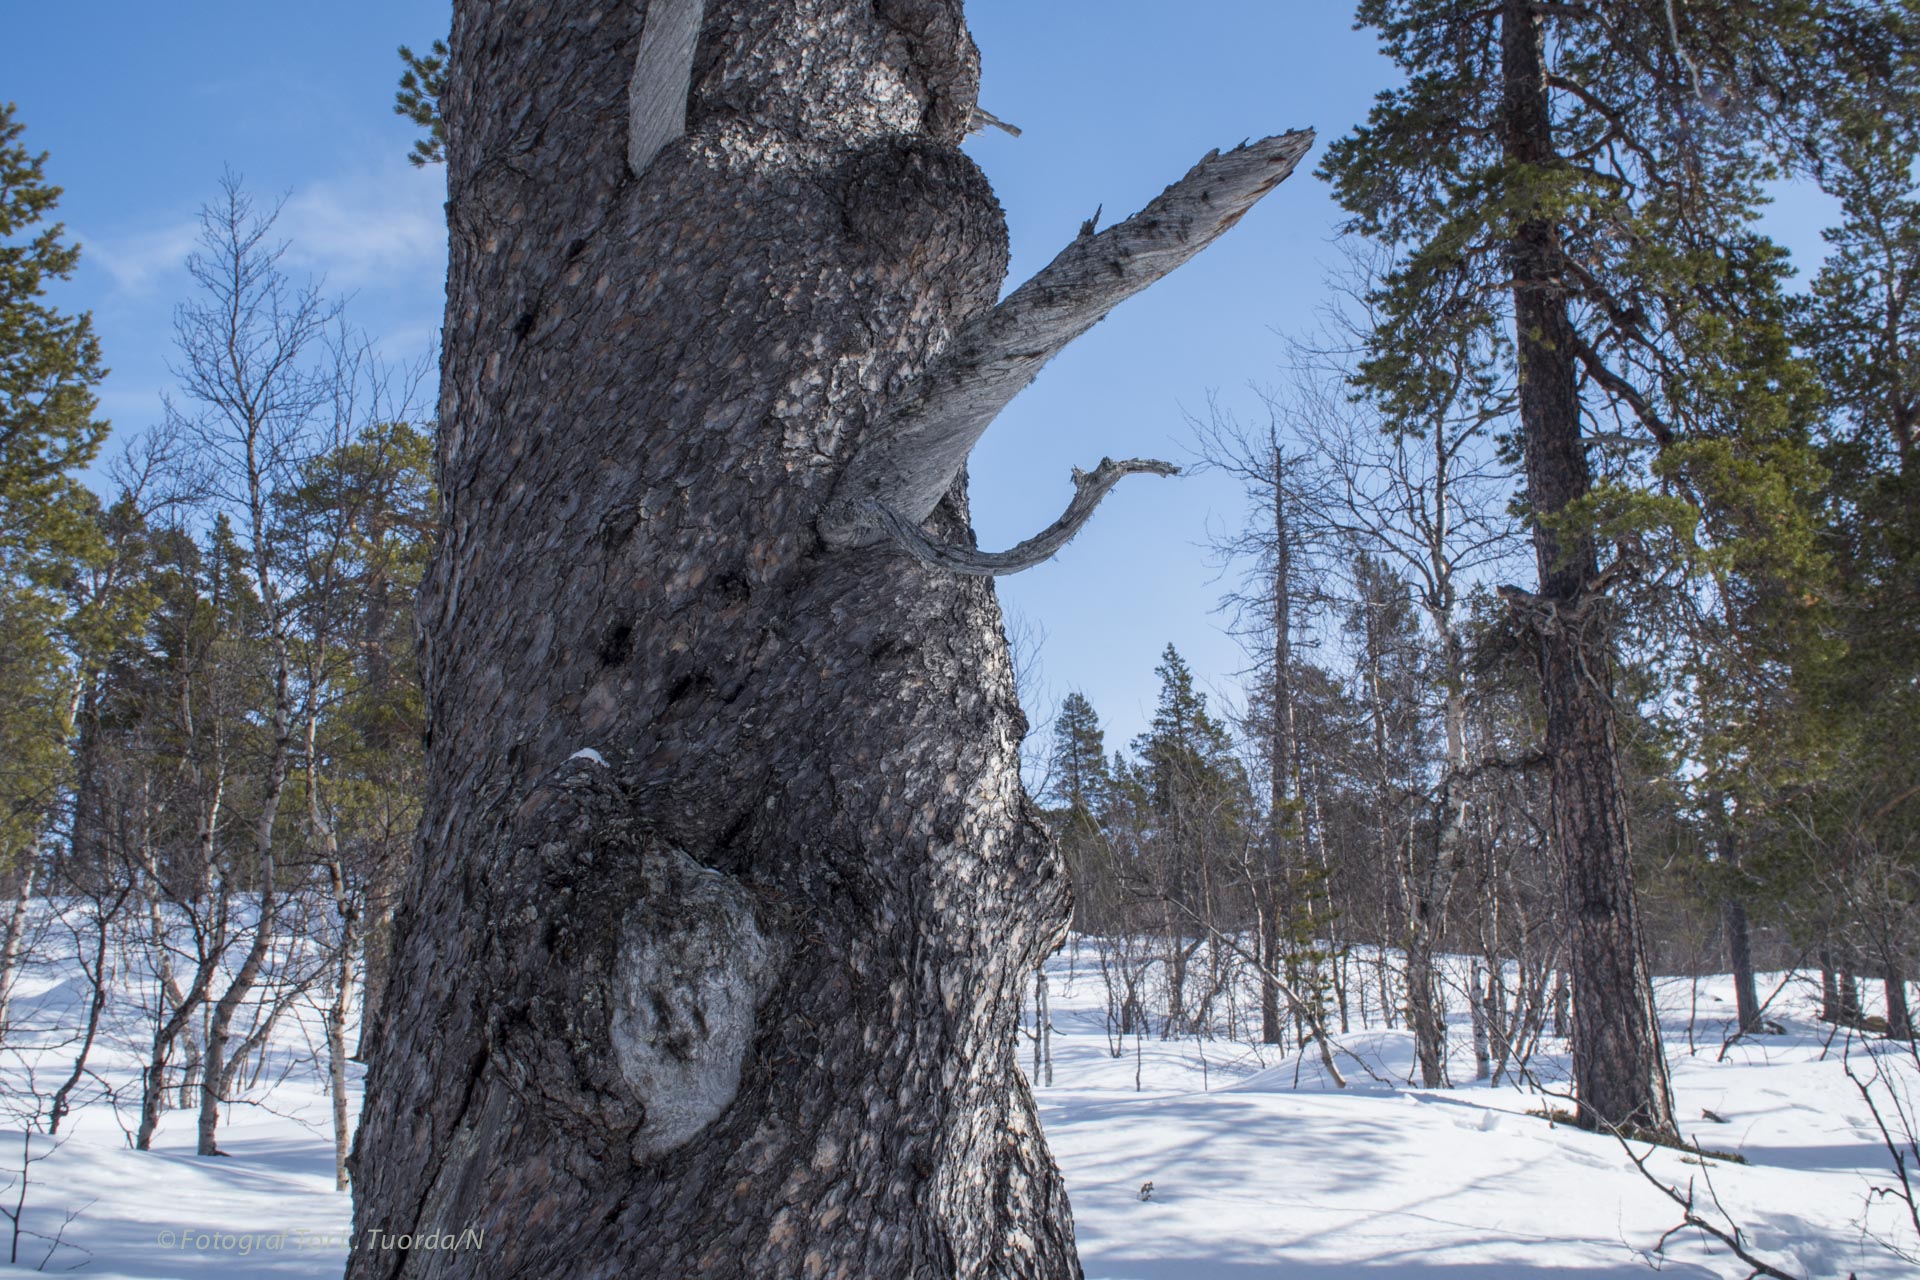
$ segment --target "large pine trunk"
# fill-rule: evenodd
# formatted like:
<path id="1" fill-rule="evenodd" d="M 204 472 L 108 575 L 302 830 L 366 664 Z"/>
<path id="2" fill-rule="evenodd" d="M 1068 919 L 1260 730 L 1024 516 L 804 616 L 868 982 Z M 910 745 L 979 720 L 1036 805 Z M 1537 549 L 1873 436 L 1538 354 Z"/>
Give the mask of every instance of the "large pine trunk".
<path id="1" fill-rule="evenodd" d="M 973 72 L 959 40 L 931 35 L 954 65 L 916 59 L 921 35 L 854 7 L 810 45 L 792 27 L 810 6 L 741 4 L 703 92 L 715 118 L 693 145 L 664 151 L 644 183 L 625 178 L 625 107 L 640 5 L 534 23 L 506 5 L 458 5 L 449 163 L 453 230 L 442 403 L 445 536 L 422 606 L 429 708 L 429 810 L 397 946 L 358 1149 L 355 1276 L 1077 1276 L 1068 1207 L 1014 1059 L 1019 985 L 1065 929 L 1067 882 L 1018 782 L 1021 721 L 992 587 L 933 574 L 884 547 L 822 555 L 812 522 L 836 461 L 891 382 L 915 371 L 957 317 L 991 302 L 1006 262 L 1002 218 L 985 181 L 958 150 L 954 107 Z M 821 147 L 743 109 L 768 110 L 766 66 L 786 60 L 812 72 L 850 135 L 844 148 Z M 366 1248 L 367 1232 L 454 1231 L 484 1229 L 484 1256 Z M 944 518 L 960 535 L 965 511 L 957 489 Z"/>
<path id="2" fill-rule="evenodd" d="M 1576 374 L 1577 342 L 1561 277 L 1561 249 L 1552 223 L 1538 218 L 1519 224 L 1510 246 L 1523 451 L 1540 589 L 1525 603 L 1538 642 L 1554 827 L 1570 931 L 1568 967 L 1572 978 L 1572 1071 L 1583 1126 L 1638 1126 L 1670 1132 L 1674 1127 L 1668 1075 L 1635 901 L 1625 797 L 1614 722 L 1610 644 L 1596 548 L 1591 537 L 1553 524 L 1591 490 Z M 1535 6 L 1526 0 L 1505 0 L 1502 16 L 1504 146 L 1511 163 L 1545 167 L 1561 163 L 1554 151 L 1542 33 Z"/>
<path id="3" fill-rule="evenodd" d="M 601 8 L 456 0 L 445 95 L 451 248 L 439 418 L 443 529 L 419 607 L 427 704 L 427 791 L 419 847 L 399 916 L 353 1163 L 356 1277 L 1078 1277 L 1069 1211 L 1016 1059 L 1021 984 L 1065 931 L 1070 897 L 1060 858 L 1019 783 L 1020 708 L 990 576 L 1037 562 L 1066 540 L 1117 480 L 1167 464 L 1102 460 L 1055 525 L 1003 555 L 971 547 L 963 461 L 996 413 L 1061 346 L 1221 234 L 1293 170 L 1311 136 L 1291 133 L 1209 156 L 1132 219 L 1075 240 L 1036 278 L 995 304 L 1007 259 L 1004 219 L 985 178 L 957 145 L 976 117 L 977 57 L 956 0 L 659 0 Z M 475 1231 L 482 1250 L 389 1247 L 416 1233 L 454 1242 Z"/>
<path id="4" fill-rule="evenodd" d="M 670 2 L 542 7 L 459 0 L 446 98 L 451 245 L 439 425 L 445 525 L 420 608 L 428 708 L 428 798 L 415 867 L 401 909 L 355 1157 L 355 1276 L 1078 1277 L 1069 1211 L 1015 1061 L 1020 985 L 1065 931 L 1069 887 L 1016 772 L 1022 723 L 994 592 L 986 581 L 931 572 L 889 545 L 829 547 L 816 529 L 823 505 L 882 404 L 997 293 L 1007 260 L 1004 220 L 986 180 L 958 147 L 974 106 L 978 61 L 955 0 L 731 1 Z M 636 64 L 699 32 L 685 136 L 648 155 L 629 137 Z M 391 1247 L 401 1234 L 483 1231 L 481 1252 Z M 967 541 L 964 480 L 948 489 L 928 528 Z"/>

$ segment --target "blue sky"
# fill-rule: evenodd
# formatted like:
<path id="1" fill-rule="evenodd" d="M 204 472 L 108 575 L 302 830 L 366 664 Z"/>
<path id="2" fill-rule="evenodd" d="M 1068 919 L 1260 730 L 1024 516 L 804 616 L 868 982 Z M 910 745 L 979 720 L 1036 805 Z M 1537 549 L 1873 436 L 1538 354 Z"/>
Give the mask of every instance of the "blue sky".
<path id="1" fill-rule="evenodd" d="M 67 189 L 59 214 L 85 251 L 62 305 L 93 310 L 112 372 L 102 392 L 103 410 L 122 432 L 155 422 L 169 375 L 171 308 L 182 296 L 197 210 L 229 166 L 263 199 L 286 198 L 279 229 L 292 243 L 289 262 L 351 298 L 350 317 L 398 358 L 423 351 L 440 322 L 444 252 L 441 173 L 405 164 L 412 126 L 390 113 L 400 42 L 423 47 L 449 25 L 445 0 L 339 0 L 327 6 L 200 0 L 154 6 L 72 0 L 12 7 L 0 60 L 0 97 L 17 102 L 29 147 L 50 152 L 49 176 Z M 1018 140 L 991 130 L 968 143 L 1007 208 L 1014 250 L 1010 286 L 1039 269 L 1100 205 L 1104 224 L 1132 213 L 1210 149 L 1290 128 L 1315 127 L 1323 145 L 1354 126 L 1392 73 L 1342 2 L 1219 0 L 1181 7 L 1150 0 L 972 0 L 967 11 L 985 63 L 981 105 L 1024 130 Z M 1029 535 L 1056 517 L 1070 493 L 1069 471 L 1109 455 L 1190 458 L 1186 414 L 1204 412 L 1209 391 L 1246 406 L 1249 383 L 1279 381 L 1283 332 L 1311 328 L 1324 301 L 1340 211 L 1309 172 L 1319 150 L 1219 244 L 1112 315 L 1052 364 L 991 430 L 972 459 L 973 506 L 982 544 L 997 549 Z M 1213 609 L 1225 586 L 1205 547 L 1209 532 L 1240 520 L 1239 494 L 1228 480 L 1204 476 L 1127 481 L 1058 560 L 1001 583 L 1002 601 L 1042 634 L 1042 688 L 1052 697 L 1080 688 L 1106 721 L 1110 746 L 1123 745 L 1151 716 L 1160 650 L 1174 642 L 1207 686 L 1226 691 L 1244 660 Z M 1817 250 L 1822 208 L 1797 198 L 1783 203 L 1774 231 L 1798 250 Z"/>

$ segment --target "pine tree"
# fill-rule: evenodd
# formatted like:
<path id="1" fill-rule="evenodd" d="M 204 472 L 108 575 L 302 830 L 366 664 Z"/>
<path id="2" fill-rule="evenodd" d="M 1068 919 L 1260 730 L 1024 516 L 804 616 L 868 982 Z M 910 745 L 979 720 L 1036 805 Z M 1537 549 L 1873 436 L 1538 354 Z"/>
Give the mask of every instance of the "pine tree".
<path id="1" fill-rule="evenodd" d="M 9 103 L 0 109 L 0 290 L 0 502 L 0 545 L 10 573 L 31 577 L 57 576 L 65 561 L 90 543 L 87 522 L 90 506 L 73 474 L 93 461 L 109 426 L 94 417 L 97 405 L 92 388 L 106 374 L 90 315 L 68 316 L 42 301 L 50 284 L 70 277 L 80 256 L 78 246 L 65 242 L 61 224 L 41 225 L 56 206 L 62 190 L 44 181 L 45 154 L 31 155 L 19 141 L 24 131 Z"/>
<path id="2" fill-rule="evenodd" d="M 407 159 L 416 168 L 445 163 L 446 126 L 440 107 L 440 99 L 446 91 L 449 51 L 444 41 L 435 39 L 426 55 L 417 55 L 406 45 L 399 46 L 398 53 L 405 67 L 396 94 L 394 113 L 408 119 L 424 131 L 424 136 L 414 141 Z"/>
<path id="3" fill-rule="evenodd" d="M 1054 801 L 1075 816 L 1096 814 L 1104 802 L 1108 773 L 1103 734 L 1097 713 L 1085 695 L 1075 690 L 1063 699 L 1056 722 L 1051 764 Z"/>
<path id="4" fill-rule="evenodd" d="M 62 590 L 82 562 L 100 550 L 94 518 L 98 506 L 74 475 L 94 459 L 108 426 L 94 416 L 97 406 L 92 387 L 106 374 L 89 315 L 68 316 L 43 301 L 49 285 L 72 275 L 80 249 L 65 240 L 61 224 L 45 224 L 62 191 L 45 180 L 46 154 L 32 155 L 20 141 L 24 130 L 8 103 L 0 108 L 0 869 L 7 869 L 43 834 L 68 764 L 67 739 L 73 718 L 69 663 L 54 639 L 67 612 Z"/>
<path id="5" fill-rule="evenodd" d="M 1885 980 L 1888 1027 L 1905 1036 L 1914 1030 L 1906 989 L 1920 913 L 1920 847 L 1912 837 L 1920 779 L 1920 637 L 1912 624 L 1920 606 L 1920 315 L 1914 289 L 1920 278 L 1920 210 L 1911 173 L 1920 155 L 1920 115 L 1911 100 L 1885 93 L 1853 106 L 1822 158 L 1820 185 L 1841 203 L 1841 221 L 1825 234 L 1831 250 L 1802 309 L 1798 334 L 1831 400 L 1818 457 L 1827 477 L 1818 547 L 1833 560 L 1829 615 L 1840 650 L 1819 673 L 1796 672 L 1795 689 L 1821 709 L 1822 786 L 1801 796 L 1793 824 L 1811 835 L 1805 866 L 1784 870 L 1797 906 L 1813 902 L 1822 949 L 1861 950 Z M 1882 50 L 1877 85 L 1911 85 L 1920 57 L 1910 45 Z"/>
<path id="6" fill-rule="evenodd" d="M 1179 1034 L 1196 1025 L 1199 1011 L 1188 1004 L 1188 965 L 1207 935 L 1222 922 L 1223 854 L 1238 849 L 1250 804 L 1245 770 L 1234 757 L 1229 731 L 1208 711 L 1205 694 L 1196 689 L 1191 669 L 1170 643 L 1155 671 L 1161 681 L 1156 711 L 1147 731 L 1132 743 L 1143 779 L 1151 829 L 1149 863 L 1154 893 L 1162 907 L 1161 928 L 1167 950 L 1168 1034 Z"/>
<path id="7" fill-rule="evenodd" d="M 1080 471 L 1067 513 L 1006 553 L 981 552 L 968 533 L 963 463 L 1001 408 L 1071 339 L 1229 229 L 1284 178 L 1311 142 L 1300 132 L 1210 155 L 1136 217 L 1081 236 L 1030 282 L 1006 293 L 1004 215 L 960 142 L 984 117 L 963 0 L 832 0 L 819 4 L 668 0 L 582 12 L 455 0 L 441 109 L 452 230 L 438 438 L 445 516 L 420 606 L 428 732 L 425 810 L 355 1150 L 360 1223 L 398 1232 L 523 1204 L 532 1177 L 556 1230 L 510 1240 L 488 1265 L 500 1275 L 699 1274 L 1077 1277 L 1066 1201 L 1011 1054 L 1020 985 L 1067 925 L 1066 877 L 1019 784 L 1019 709 L 991 577 L 1044 561 L 1122 476 L 1170 469 L 1141 459 Z M 387 1276 L 395 1261 L 360 1235 L 349 1274 Z M 404 1266 L 423 1276 L 443 1266 L 415 1253 Z"/>
<path id="8" fill-rule="evenodd" d="M 342 932 L 331 1038 L 341 1037 L 357 942 L 365 945 L 361 1042 L 375 1035 L 389 957 L 392 917 L 419 808 L 423 766 L 424 709 L 415 659 L 411 603 L 431 552 L 436 503 L 429 435 L 404 422 L 375 424 L 309 460 L 285 500 L 288 526 L 301 532 L 302 556 L 288 570 L 302 588 L 292 603 L 307 621 L 300 647 L 307 721 L 304 778 L 308 827 L 325 855 Z"/>
<path id="9" fill-rule="evenodd" d="M 1596 5 L 1514 0 L 1470 7 L 1451 0 L 1365 0 L 1358 13 L 1409 78 L 1379 97 L 1366 125 L 1333 146 L 1323 167 L 1359 232 L 1385 240 L 1406 256 L 1373 297 L 1380 317 L 1360 379 L 1395 419 L 1426 421 L 1436 381 L 1428 357 L 1472 331 L 1500 335 L 1511 385 L 1539 576 L 1538 589 L 1503 593 L 1536 630 L 1554 801 L 1554 830 L 1571 917 L 1575 1023 L 1573 1066 L 1582 1122 L 1673 1130 L 1672 1104 L 1637 914 L 1610 673 L 1612 590 L 1644 565 L 1647 542 L 1687 530 L 1693 441 L 1737 437 L 1775 380 L 1753 357 L 1771 342 L 1784 255 L 1751 228 L 1766 183 L 1803 158 L 1828 105 L 1849 95 L 1856 36 L 1903 20 L 1870 0 L 1676 6 L 1661 0 Z"/>

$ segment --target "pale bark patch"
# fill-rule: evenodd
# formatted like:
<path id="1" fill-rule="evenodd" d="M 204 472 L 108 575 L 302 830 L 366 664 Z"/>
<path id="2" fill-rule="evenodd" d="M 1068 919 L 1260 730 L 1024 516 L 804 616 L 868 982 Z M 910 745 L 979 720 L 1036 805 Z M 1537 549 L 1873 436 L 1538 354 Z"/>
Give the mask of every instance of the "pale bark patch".
<path id="1" fill-rule="evenodd" d="M 620 944 L 611 1039 L 625 1082 L 645 1108 L 646 1118 L 632 1143 L 636 1162 L 670 1151 L 697 1135 L 731 1105 L 756 1034 L 756 1011 L 779 965 L 782 949 L 759 930 L 749 895 L 737 881 L 669 850 L 649 869 L 650 893 L 625 917 Z"/>
<path id="2" fill-rule="evenodd" d="M 643 174 L 660 149 L 684 135 L 692 64 L 705 7 L 703 0 L 652 0 L 647 11 L 629 90 L 628 166 L 635 175 Z"/>

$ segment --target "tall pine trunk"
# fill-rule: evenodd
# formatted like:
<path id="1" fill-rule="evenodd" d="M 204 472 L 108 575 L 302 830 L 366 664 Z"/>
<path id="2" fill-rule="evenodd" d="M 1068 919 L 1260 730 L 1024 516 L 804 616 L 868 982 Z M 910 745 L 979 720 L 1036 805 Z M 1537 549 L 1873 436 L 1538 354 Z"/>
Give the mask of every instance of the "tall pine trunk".
<path id="1" fill-rule="evenodd" d="M 963 461 L 994 414 L 1061 345 L 1225 230 L 1305 153 L 1301 134 L 1210 157 L 1140 216 L 1074 242 L 1036 280 L 995 306 L 1007 259 L 1004 219 L 985 178 L 957 145 L 973 122 L 979 63 L 956 0 L 660 0 L 596 8 L 456 0 L 446 93 L 450 258 L 439 411 L 442 530 L 420 604 L 427 715 L 427 790 L 419 847 L 399 913 L 351 1176 L 358 1195 L 351 1277 L 1077 1277 L 1070 1214 L 1016 1061 L 1021 985 L 1066 930 L 1070 892 L 1059 856 L 1020 784 L 1017 750 L 1024 729 L 994 590 L 981 578 L 1058 544 L 1120 476 L 1165 465 L 1120 462 L 1077 476 L 1074 506 L 1048 533 L 996 559 L 970 547 Z M 382 1234 L 484 1230 L 484 1253 L 382 1249 Z"/>
<path id="2" fill-rule="evenodd" d="M 1626 806 L 1614 724 L 1610 644 L 1596 548 L 1591 535 L 1555 527 L 1555 521 L 1591 492 L 1591 476 L 1584 448 L 1576 369 L 1578 338 L 1570 318 L 1556 229 L 1547 219 L 1521 221 L 1509 244 L 1526 480 L 1540 586 L 1524 607 L 1534 625 L 1546 713 L 1545 748 L 1550 759 L 1554 842 L 1559 851 L 1570 932 L 1569 963 L 1572 985 L 1572 1071 L 1583 1126 L 1626 1125 L 1674 1131 L 1671 1092 L 1635 901 Z M 1503 141 L 1510 164 L 1545 168 L 1557 166 L 1540 21 L 1531 0 L 1502 0 Z"/>
<path id="3" fill-rule="evenodd" d="M 1736 997 L 1737 1032 L 1741 1034 L 1756 1034 L 1762 1030 L 1761 1014 L 1752 956 L 1750 923 L 1744 899 L 1736 892 L 1729 894 L 1723 903 L 1723 918 L 1730 965 L 1734 981 Z"/>
<path id="4" fill-rule="evenodd" d="M 1746 899 L 1741 889 L 1743 842 L 1728 818 L 1723 823 L 1717 839 L 1719 861 L 1726 867 L 1731 882 L 1722 901 L 1722 921 L 1729 965 L 1736 992 L 1736 1035 L 1756 1034 L 1762 1031 L 1760 1006 L 1752 956 L 1751 928 Z M 1723 793 L 1715 792 L 1708 797 L 1709 811 L 1722 811 L 1726 799 Z"/>

